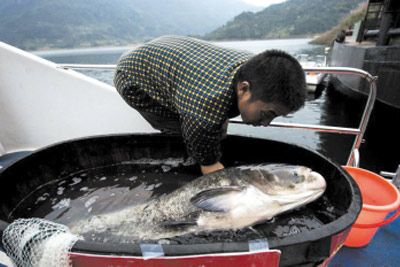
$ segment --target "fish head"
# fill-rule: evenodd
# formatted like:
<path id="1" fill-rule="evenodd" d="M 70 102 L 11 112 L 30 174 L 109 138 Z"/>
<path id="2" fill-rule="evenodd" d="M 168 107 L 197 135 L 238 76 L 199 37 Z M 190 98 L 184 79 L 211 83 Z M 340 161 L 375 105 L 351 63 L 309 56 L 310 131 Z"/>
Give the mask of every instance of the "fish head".
<path id="1" fill-rule="evenodd" d="M 326 186 L 326 181 L 320 174 L 305 166 L 297 166 L 281 164 L 270 164 L 266 165 L 257 165 L 239 166 L 228 170 L 223 170 L 218 173 L 213 174 L 222 176 L 228 175 L 233 184 L 226 186 L 221 186 L 201 191 L 191 198 L 191 203 L 196 207 L 201 209 L 206 212 L 197 222 L 199 226 L 205 229 L 238 229 L 270 219 L 277 215 L 290 210 L 307 204 L 313 201 L 319 197 L 324 193 Z"/>
<path id="2" fill-rule="evenodd" d="M 278 200 L 289 202 L 301 201 L 306 198 L 310 198 L 310 202 L 322 195 L 326 188 L 326 182 L 322 175 L 315 171 L 307 167 L 303 166 L 280 164 L 270 164 L 266 165 L 262 165 L 250 166 L 242 168 L 247 174 L 242 177 L 246 177 L 247 183 L 255 187 L 265 194 L 271 197 L 273 196 Z"/>

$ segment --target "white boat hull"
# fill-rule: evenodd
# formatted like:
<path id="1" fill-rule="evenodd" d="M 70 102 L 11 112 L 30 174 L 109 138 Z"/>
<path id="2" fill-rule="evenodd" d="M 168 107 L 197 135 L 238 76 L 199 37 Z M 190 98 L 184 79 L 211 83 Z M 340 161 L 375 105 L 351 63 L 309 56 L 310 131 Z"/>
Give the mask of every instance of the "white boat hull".
<path id="1" fill-rule="evenodd" d="M 58 68 L 56 64 L 1 42 L 0 43 L 0 155 L 11 152 L 26 150 L 32 150 L 62 141 L 88 136 L 122 133 L 143 132 L 151 132 L 155 131 L 136 111 L 128 106 L 118 94 L 115 88 L 99 81 L 74 71 Z"/>

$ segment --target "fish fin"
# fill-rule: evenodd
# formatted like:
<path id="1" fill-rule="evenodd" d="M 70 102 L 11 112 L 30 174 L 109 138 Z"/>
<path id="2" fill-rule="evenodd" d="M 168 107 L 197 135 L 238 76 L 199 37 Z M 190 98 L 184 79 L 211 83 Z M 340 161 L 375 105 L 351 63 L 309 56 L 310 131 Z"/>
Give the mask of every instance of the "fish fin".
<path id="1" fill-rule="evenodd" d="M 197 224 L 197 222 L 195 221 L 174 221 L 166 220 L 162 222 L 161 221 L 161 225 L 166 228 L 184 228 L 192 226 L 196 226 Z"/>
<path id="2" fill-rule="evenodd" d="M 233 186 L 227 187 L 221 187 L 202 191 L 197 194 L 190 199 L 191 204 L 197 207 L 206 211 L 219 212 L 227 212 L 233 208 L 233 204 L 236 203 L 237 198 L 243 191 L 243 187 Z"/>
<path id="3" fill-rule="evenodd" d="M 161 225 L 166 228 L 186 228 L 192 226 L 196 226 L 197 224 L 197 219 L 199 218 L 201 211 L 196 211 L 189 213 L 185 216 L 183 218 L 179 218 L 178 220 L 171 218 L 167 218 L 161 222 Z"/>

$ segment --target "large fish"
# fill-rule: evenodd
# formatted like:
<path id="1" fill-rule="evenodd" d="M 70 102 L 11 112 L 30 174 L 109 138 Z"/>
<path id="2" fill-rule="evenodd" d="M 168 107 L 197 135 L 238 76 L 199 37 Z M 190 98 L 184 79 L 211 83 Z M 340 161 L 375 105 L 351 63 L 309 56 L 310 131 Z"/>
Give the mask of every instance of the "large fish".
<path id="1" fill-rule="evenodd" d="M 269 164 L 267 165 L 253 165 L 227 168 L 198 178 L 176 190 L 146 203 L 116 211 L 111 213 L 93 216 L 88 219 L 77 222 L 70 226 L 71 231 L 78 234 L 83 234 L 89 232 L 104 232 L 108 231 L 115 235 L 126 238 L 145 239 L 157 239 L 166 238 L 192 232 L 198 232 L 208 230 L 216 230 L 239 229 L 269 220 L 275 216 L 289 210 L 302 206 L 315 200 L 324 193 L 326 186 L 326 181 L 320 174 L 306 167 L 281 164 Z"/>

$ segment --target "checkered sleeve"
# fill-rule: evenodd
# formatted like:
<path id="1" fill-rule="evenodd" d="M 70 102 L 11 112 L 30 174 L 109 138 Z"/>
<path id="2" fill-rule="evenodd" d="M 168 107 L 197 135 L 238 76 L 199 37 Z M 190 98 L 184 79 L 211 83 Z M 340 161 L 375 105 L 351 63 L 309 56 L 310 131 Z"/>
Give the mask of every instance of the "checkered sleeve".
<path id="1" fill-rule="evenodd" d="M 139 85 L 134 82 L 124 71 L 117 70 L 117 71 L 114 77 L 114 83 L 117 90 L 122 97 L 125 101 L 127 103 L 132 107 L 136 109 L 141 109 L 139 110 L 150 112 L 153 108 L 151 99 L 141 90 L 140 91 Z"/>
<path id="2" fill-rule="evenodd" d="M 162 106 L 156 101 L 150 97 L 147 93 L 143 91 L 138 83 L 122 70 L 117 70 L 114 77 L 114 83 L 117 90 L 124 100 L 128 104 L 132 107 L 140 111 L 149 112 L 159 116 L 163 116 L 169 118 L 176 118 L 176 114 L 172 113 L 166 108 Z"/>
<path id="3" fill-rule="evenodd" d="M 181 114 L 180 118 L 181 124 L 182 135 L 186 145 L 188 152 L 199 164 L 204 165 L 210 165 L 215 163 L 220 160 L 221 156 L 222 156 L 220 143 L 222 135 L 222 127 L 218 126 L 219 127 L 209 125 L 208 123 L 191 115 L 187 114 Z"/>

